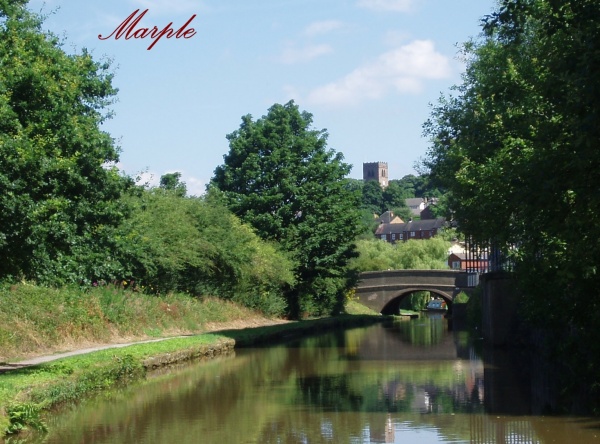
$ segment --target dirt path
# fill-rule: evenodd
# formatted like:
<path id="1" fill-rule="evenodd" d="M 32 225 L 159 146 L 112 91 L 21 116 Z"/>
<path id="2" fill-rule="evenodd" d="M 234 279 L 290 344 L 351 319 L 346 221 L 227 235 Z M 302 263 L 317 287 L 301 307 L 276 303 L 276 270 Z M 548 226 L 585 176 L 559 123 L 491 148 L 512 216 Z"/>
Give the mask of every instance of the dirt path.
<path id="1" fill-rule="evenodd" d="M 250 320 L 241 320 L 223 323 L 208 323 L 203 331 L 184 335 L 173 336 L 149 339 L 141 339 L 124 342 L 115 342 L 107 344 L 100 344 L 88 347 L 83 347 L 79 348 L 75 344 L 75 349 L 71 351 L 33 357 L 9 363 L 0 363 L 0 374 L 12 370 L 36 365 L 60 359 L 67 357 L 80 355 L 97 351 L 113 348 L 120 348 L 143 343 L 157 342 L 181 337 L 221 331 L 225 330 L 251 328 L 279 324 L 285 323 L 290 321 L 271 319 L 254 319 Z"/>

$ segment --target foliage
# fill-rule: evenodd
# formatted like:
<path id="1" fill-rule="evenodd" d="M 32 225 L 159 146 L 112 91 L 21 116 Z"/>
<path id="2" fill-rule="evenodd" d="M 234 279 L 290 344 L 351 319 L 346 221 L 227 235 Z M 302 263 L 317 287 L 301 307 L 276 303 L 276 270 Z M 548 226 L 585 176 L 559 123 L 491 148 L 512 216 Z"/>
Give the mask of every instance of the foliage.
<path id="1" fill-rule="evenodd" d="M 358 209 L 359 196 L 349 189 L 345 178 L 351 167 L 344 163 L 342 154 L 326 148 L 327 132 L 312 128 L 312 114 L 301 112 L 292 101 L 284 105 L 276 104 L 270 108 L 267 115 L 255 121 L 250 115 L 244 116 L 239 129 L 228 135 L 230 150 L 224 157 L 224 164 L 216 168 L 210 187 L 222 191 L 229 208 L 245 222 L 253 226 L 259 236 L 264 239 L 278 242 L 295 259 L 297 283 L 287 292 L 288 310 L 293 317 L 305 312 L 315 314 L 340 312 L 346 291 L 354 283 L 346 265 L 348 260 L 355 255 L 353 241 L 360 232 Z"/>
<path id="2" fill-rule="evenodd" d="M 431 181 L 431 179 L 428 174 L 421 174 L 417 176 L 410 174 L 404 176 L 398 180 L 390 180 L 389 183 L 398 186 L 405 198 L 431 198 L 433 197 L 438 198 L 444 196 L 445 190 L 437 188 L 435 183 Z"/>
<path id="3" fill-rule="evenodd" d="M 111 285 L 105 285 L 84 289 L 75 286 L 54 289 L 23 283 L 21 284 L 0 286 L 0 311 L 4 319 L 0 326 L 0 362 L 20 356 L 38 355 L 71 347 L 73 343 L 107 343 L 115 338 L 144 338 L 148 336 L 168 336 L 185 332 L 194 333 L 202 331 L 208 323 L 237 321 L 248 319 L 261 320 L 258 312 L 232 302 L 210 297 L 192 298 L 185 294 L 171 293 L 163 295 L 149 296 L 138 291 L 127 290 Z"/>
<path id="4" fill-rule="evenodd" d="M 175 172 L 173 173 L 168 173 L 161 176 L 160 181 L 160 188 L 174 192 L 177 196 L 181 197 L 185 196 L 187 192 L 187 188 L 185 182 L 180 182 L 181 176 L 181 172 Z"/>
<path id="5" fill-rule="evenodd" d="M 398 180 L 394 179 L 389 181 L 387 186 L 384 190 L 377 181 L 364 181 L 356 179 L 347 179 L 346 184 L 347 189 L 360 192 L 362 196 L 361 206 L 362 222 L 364 229 L 362 236 L 366 238 L 372 237 L 378 224 L 373 224 L 373 214 L 380 215 L 387 211 L 392 212 L 406 222 L 413 217 L 411 211 L 406 205 L 406 199 L 418 197 L 424 198 L 437 197 L 436 204 L 430 206 L 434 217 L 445 217 L 451 220 L 452 214 L 447 204 L 447 199 L 441 191 L 433 186 L 428 176 L 424 175 L 418 176 L 408 175 Z"/>
<path id="6" fill-rule="evenodd" d="M 462 291 L 458 293 L 453 302 L 457 304 L 464 304 L 468 303 L 469 299 L 469 296 L 463 291 Z"/>
<path id="7" fill-rule="evenodd" d="M 356 239 L 372 239 L 376 230 L 380 223 L 378 217 L 376 217 L 376 214 L 367 209 L 363 208 L 360 211 L 360 217 L 362 232 Z"/>
<path id="8" fill-rule="evenodd" d="M 383 190 L 379 182 L 371 180 L 364 183 L 362 187 L 362 207 L 368 210 L 372 213 L 380 214 L 386 211 L 383 198 Z"/>
<path id="9" fill-rule="evenodd" d="M 568 379 L 583 381 L 590 387 L 597 387 L 600 350 L 598 335 L 598 313 L 600 300 L 594 296 L 600 286 L 600 194 L 597 187 L 600 182 L 600 95 L 597 88 L 600 83 L 600 4 L 595 0 L 502 0 L 494 13 L 484 19 L 484 38 L 463 46 L 467 68 L 462 84 L 455 88 L 454 95 L 441 98 L 424 129 L 433 142 L 426 163 L 436 181 L 451 191 L 451 205 L 463 231 L 481 242 L 492 240 L 507 254 L 514 256 L 518 281 L 521 287 L 523 312 L 535 325 L 560 332 L 561 340 L 556 347 L 577 372 Z"/>
<path id="10" fill-rule="evenodd" d="M 6 407 L 6 410 L 10 424 L 3 433 L 9 435 L 19 433 L 25 431 L 29 427 L 42 432 L 47 431 L 47 426 L 40 416 L 41 410 L 39 406 L 34 403 L 27 402 L 25 403 L 12 403 Z"/>
<path id="11" fill-rule="evenodd" d="M 438 236 L 430 239 L 420 240 L 412 240 L 392 244 L 378 239 L 358 240 L 357 245 L 359 256 L 351 261 L 351 267 L 359 272 L 391 270 L 396 269 L 447 269 L 447 252 L 451 244 Z"/>
<path id="12" fill-rule="evenodd" d="M 464 242 L 464 233 L 460 232 L 457 228 L 451 227 L 445 227 L 438 231 L 436 236 L 448 242 L 459 241 Z"/>
<path id="13" fill-rule="evenodd" d="M 118 151 L 113 139 L 99 127 L 110 115 L 106 110 L 115 94 L 109 62 L 95 62 L 85 49 L 80 54 L 66 55 L 57 37 L 41 32 L 41 19 L 25 10 L 26 1 L 13 2 L 1 1 L 0 6 L 0 191 L 0 254 L 3 258 L 0 264 L 0 278 L 28 278 L 51 284 L 58 284 L 114 277 L 121 273 L 123 267 L 111 254 L 115 247 L 114 230 L 126 212 L 118 198 L 130 181 L 120 176 L 115 168 L 108 166 L 118 161 Z"/>
<path id="14" fill-rule="evenodd" d="M 424 310 L 431 299 L 431 293 L 427 291 L 419 291 L 412 293 L 403 298 L 399 305 L 400 310 L 408 310 L 418 312 Z"/>
<path id="15" fill-rule="evenodd" d="M 463 231 L 481 241 L 494 240 L 517 260 L 519 280 L 527 297 L 524 301 L 528 315 L 544 325 L 590 327 L 597 324 L 596 314 L 600 302 L 590 297 L 600 285 L 600 274 L 597 267 L 600 262 L 600 195 L 596 187 L 600 180 L 600 163 L 599 134 L 600 96 L 597 91 L 600 71 L 596 48 L 600 45 L 600 5 L 594 0 L 503 0 L 495 12 L 484 20 L 484 39 L 464 46 L 467 70 L 461 85 L 455 88 L 455 95 L 440 99 L 424 129 L 433 142 L 426 163 L 436 181 L 451 190 L 451 205 Z M 568 291 L 569 304 L 561 302 Z M 560 312 L 549 308 L 557 306 L 564 307 Z M 509 251 L 509 244 L 517 247 Z"/>
<path id="16" fill-rule="evenodd" d="M 386 188 L 382 189 L 381 185 L 376 181 L 368 181 L 364 183 L 361 189 L 362 195 L 362 203 L 361 208 L 375 214 L 380 215 L 387 211 L 392 211 L 401 218 L 406 221 L 411 217 L 410 213 L 410 209 L 406 206 L 405 199 L 409 198 L 414 196 L 409 194 L 399 185 L 398 181 L 391 180 Z"/>
<path id="17" fill-rule="evenodd" d="M 125 260 L 132 264 L 132 271 L 129 278 L 135 282 L 138 288 L 150 293 L 185 292 L 194 295 L 211 295 L 233 300 L 271 315 L 282 314 L 284 307 L 283 290 L 294 283 L 293 262 L 273 244 L 263 241 L 248 227 L 212 198 L 183 198 L 177 191 L 160 189 L 144 190 L 141 194 L 128 197 L 133 213 L 122 226 L 123 237 L 131 247 Z"/>

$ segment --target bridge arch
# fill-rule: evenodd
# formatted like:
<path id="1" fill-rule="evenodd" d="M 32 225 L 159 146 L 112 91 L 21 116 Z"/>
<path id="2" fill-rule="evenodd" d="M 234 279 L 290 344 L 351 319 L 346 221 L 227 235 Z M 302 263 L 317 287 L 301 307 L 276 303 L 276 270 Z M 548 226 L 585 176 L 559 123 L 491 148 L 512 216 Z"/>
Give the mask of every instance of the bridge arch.
<path id="1" fill-rule="evenodd" d="M 401 301 L 409 295 L 419 291 L 426 291 L 445 300 L 448 306 L 448 310 L 450 313 L 454 297 L 446 292 L 437 289 L 415 288 L 408 288 L 400 291 L 395 296 L 391 296 L 386 304 L 381 308 L 380 313 L 384 315 L 393 315 L 398 314 Z"/>
<path id="2" fill-rule="evenodd" d="M 380 313 L 388 312 L 408 294 L 418 291 L 428 291 L 443 298 L 450 307 L 456 295 L 468 286 L 468 273 L 452 270 L 390 270 L 386 271 L 360 273 L 359 282 L 356 288 L 356 295 L 360 303 Z"/>

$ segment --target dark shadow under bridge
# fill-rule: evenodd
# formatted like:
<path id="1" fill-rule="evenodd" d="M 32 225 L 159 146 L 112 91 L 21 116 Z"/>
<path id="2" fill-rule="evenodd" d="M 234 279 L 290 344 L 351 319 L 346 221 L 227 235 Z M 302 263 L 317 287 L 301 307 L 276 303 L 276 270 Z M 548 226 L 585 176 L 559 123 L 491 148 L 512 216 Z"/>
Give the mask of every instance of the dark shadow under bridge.
<path id="1" fill-rule="evenodd" d="M 450 309 L 455 297 L 462 291 L 469 292 L 474 287 L 476 276 L 465 272 L 452 270 L 391 270 L 387 271 L 365 272 L 360 274 L 359 282 L 356 288 L 356 294 L 359 302 L 377 312 L 384 314 L 397 314 L 400 301 L 405 297 L 417 291 L 427 291 L 444 299 L 447 303 Z"/>

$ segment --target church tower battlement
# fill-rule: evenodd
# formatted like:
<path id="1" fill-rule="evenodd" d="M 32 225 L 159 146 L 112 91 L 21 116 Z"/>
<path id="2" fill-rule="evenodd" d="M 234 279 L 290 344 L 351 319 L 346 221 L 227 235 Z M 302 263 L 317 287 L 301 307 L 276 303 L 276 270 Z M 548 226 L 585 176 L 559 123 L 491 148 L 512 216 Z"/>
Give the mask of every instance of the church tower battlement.
<path id="1" fill-rule="evenodd" d="M 366 182 L 371 180 L 378 181 L 383 189 L 387 187 L 389 178 L 388 173 L 388 166 L 387 162 L 372 162 L 370 163 L 363 163 L 363 181 Z"/>

